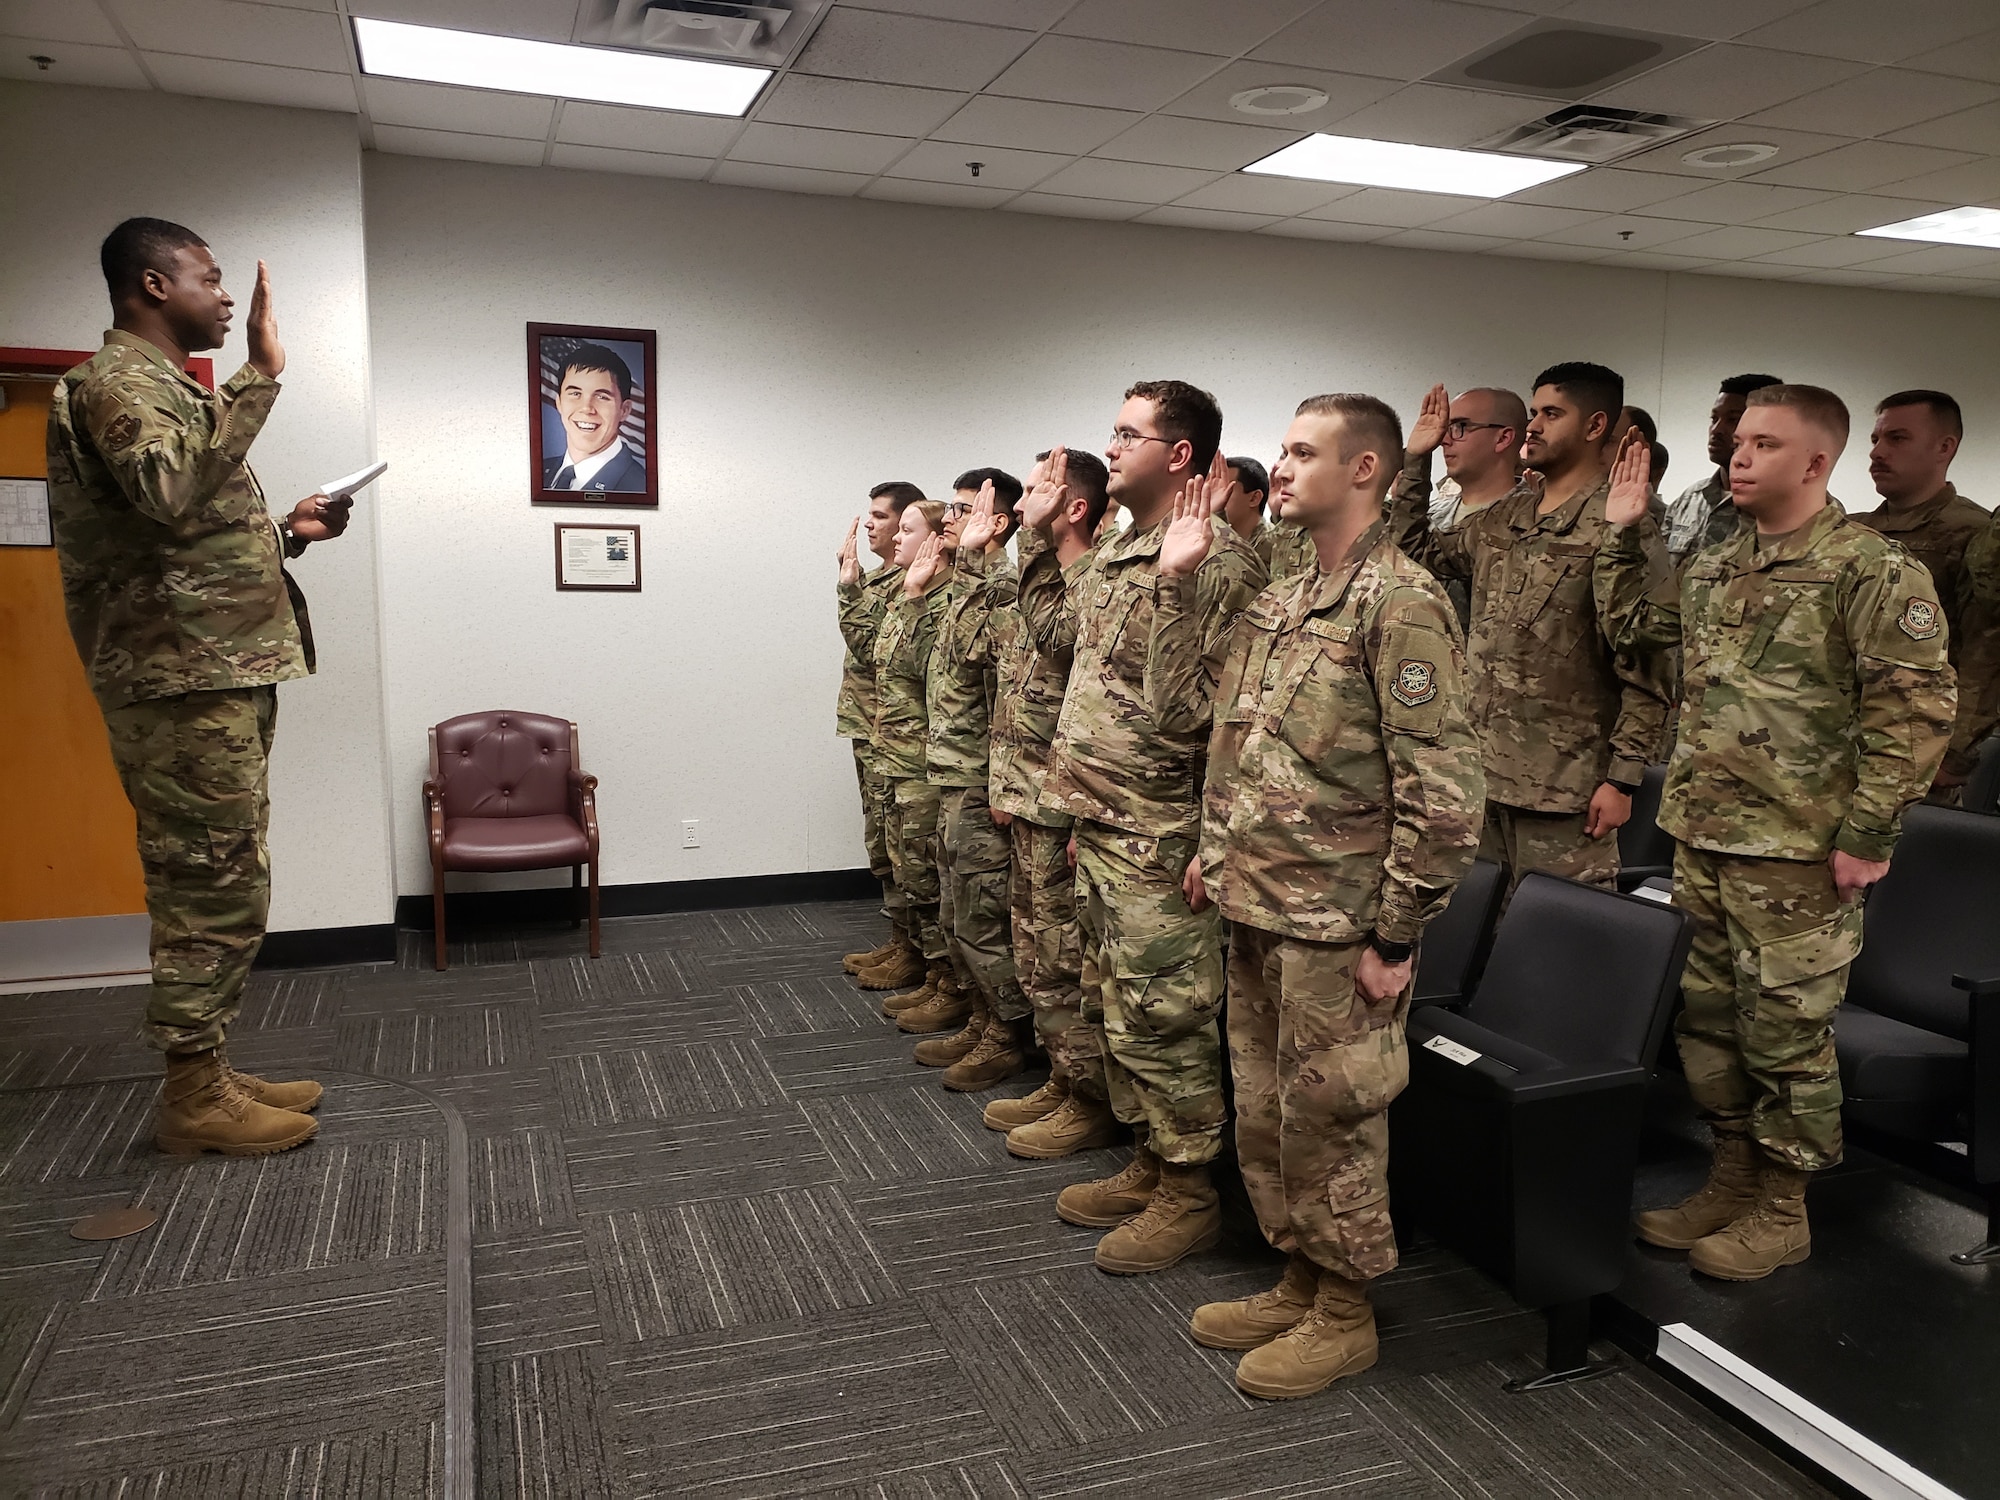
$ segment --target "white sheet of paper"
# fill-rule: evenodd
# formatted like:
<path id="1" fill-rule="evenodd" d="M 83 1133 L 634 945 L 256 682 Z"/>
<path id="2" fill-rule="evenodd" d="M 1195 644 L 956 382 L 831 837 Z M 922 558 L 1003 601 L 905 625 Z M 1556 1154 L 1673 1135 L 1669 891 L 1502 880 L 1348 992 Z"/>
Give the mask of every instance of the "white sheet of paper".
<path id="1" fill-rule="evenodd" d="M 38 478 L 0 478 L 0 546 L 46 547 L 53 544 L 47 480 Z"/>
<path id="2" fill-rule="evenodd" d="M 318 492 L 325 495 L 330 501 L 349 497 L 372 482 L 384 472 L 388 466 L 386 461 L 376 461 L 350 475 L 321 485 Z"/>

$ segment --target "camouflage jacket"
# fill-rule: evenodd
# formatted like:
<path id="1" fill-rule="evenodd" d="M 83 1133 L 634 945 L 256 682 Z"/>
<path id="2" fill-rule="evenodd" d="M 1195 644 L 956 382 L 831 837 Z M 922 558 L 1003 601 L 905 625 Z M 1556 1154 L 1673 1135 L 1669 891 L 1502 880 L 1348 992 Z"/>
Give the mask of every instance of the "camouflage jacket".
<path id="1" fill-rule="evenodd" d="M 927 682 L 928 739 L 925 774 L 931 783 L 945 787 L 985 787 L 989 780 L 989 750 L 993 709 L 998 690 L 998 643 L 993 625 L 997 617 L 1013 613 L 1019 578 L 1010 559 L 1004 555 L 975 558 L 957 569 L 952 597 L 938 623 L 936 645 Z"/>
<path id="2" fill-rule="evenodd" d="M 1889 859 L 1905 807 L 1928 792 L 1951 732 L 1956 697 L 1942 613 L 1928 574 L 1895 545 L 1852 520 L 1835 501 L 1805 527 L 1763 552 L 1753 527 L 1694 556 L 1683 577 L 1659 579 L 1643 541 L 1632 529 L 1613 530 L 1595 563 L 1598 586 L 1621 640 L 1682 641 L 1685 661 L 1680 719 L 1658 819 L 1680 841 L 1722 854 L 1821 861 L 1835 848 L 1867 861 Z"/>
<path id="3" fill-rule="evenodd" d="M 1529 482 L 1450 529 L 1432 531 L 1427 524 L 1428 455 L 1409 460 L 1392 488 L 1391 536 L 1406 553 L 1441 577 L 1468 578 L 1471 588 L 1470 668 L 1472 721 L 1480 740 L 1488 798 L 1511 807 L 1551 813 L 1582 812 L 1605 780 L 1634 787 L 1657 749 L 1666 716 L 1669 665 L 1658 652 L 1614 651 L 1592 587 L 1592 560 L 1606 531 L 1608 480 L 1547 515 L 1537 515 L 1541 492 Z M 1649 516 L 1638 539 L 1663 573 L 1667 567 L 1656 527 Z"/>
<path id="4" fill-rule="evenodd" d="M 1170 720 L 1156 715 L 1144 692 L 1144 677 L 1156 603 L 1157 561 L 1165 527 L 1164 522 L 1116 534 L 1097 551 L 1092 568 L 1076 577 L 1083 592 L 1074 602 L 1076 629 L 1073 666 L 1052 749 L 1052 770 L 1043 799 L 1069 814 L 1147 837 L 1192 836 L 1198 831 L 1198 766 L 1208 741 L 1208 717 L 1178 706 Z M 1195 631 L 1205 643 L 1220 639 L 1232 620 L 1264 587 L 1265 569 L 1255 553 L 1228 529 L 1194 575 Z M 1066 588 L 1065 574 L 1044 569 L 1023 582 L 1029 613 L 1051 608 L 1048 594 Z"/>
<path id="5" fill-rule="evenodd" d="M 1168 702 L 1214 701 L 1201 839 L 1203 879 L 1227 919 L 1313 942 L 1352 942 L 1378 930 L 1387 941 L 1412 942 L 1446 903 L 1477 849 L 1484 812 L 1483 772 L 1467 714 L 1461 636 L 1446 599 L 1429 574 L 1394 548 L 1379 521 L 1359 538 L 1339 569 L 1293 576 L 1269 587 L 1236 620 L 1218 649 L 1203 653 L 1181 579 L 1161 579 L 1147 686 Z"/>
<path id="6" fill-rule="evenodd" d="M 1664 533 L 1670 564 L 1677 572 L 1684 571 L 1688 561 L 1701 549 L 1730 539 L 1746 524 L 1735 507 L 1726 472 L 1719 468 L 1698 483 L 1687 488 L 1668 506 Z"/>
<path id="7" fill-rule="evenodd" d="M 948 572 L 933 580 L 926 594 L 912 599 L 900 583 L 887 609 L 873 649 L 877 702 L 871 745 L 873 767 L 883 776 L 896 779 L 925 778 L 928 745 L 927 696 L 938 628 L 958 586 L 957 575 Z"/>
<path id="8" fill-rule="evenodd" d="M 1076 631 L 1074 600 L 1087 590 L 1082 580 L 1093 569 L 1098 547 L 1089 549 L 1064 569 L 1052 545 L 1034 546 L 1024 531 L 1017 607 L 995 620 L 1001 646 L 1001 685 L 993 720 L 989 790 L 992 807 L 1046 827 L 1067 827 L 1074 821 L 1066 811 L 1041 801 L 1050 770 L 1051 750 L 1073 662 Z M 1031 587 L 1030 580 L 1041 573 L 1051 578 L 1039 588 Z"/>
<path id="9" fill-rule="evenodd" d="M 1961 777 L 1972 771 L 1976 746 L 2000 724 L 2000 516 L 1995 517 L 1968 543 L 1954 573 L 1952 591 L 1961 624 L 1958 645 L 1958 714 L 1945 766 Z"/>
<path id="10" fill-rule="evenodd" d="M 1871 511 L 1854 513 L 1851 519 L 1893 540 L 1925 566 L 1938 593 L 1948 628 L 1948 655 L 1955 667 L 1960 659 L 1962 627 L 1960 604 L 1954 584 L 1966 546 L 1991 522 L 1992 514 L 1976 503 L 1959 495 L 1949 482 L 1936 495 L 1914 507 L 1894 507 L 1884 504 Z"/>
<path id="11" fill-rule="evenodd" d="M 1273 583 L 1301 574 L 1310 574 L 1318 571 L 1318 557 L 1310 536 L 1300 527 L 1290 522 L 1268 522 L 1258 535 L 1256 549 L 1265 563 L 1269 582 Z"/>
<path id="12" fill-rule="evenodd" d="M 208 390 L 135 335 L 112 329 L 99 353 L 61 377 L 52 396 L 47 449 L 51 515 L 69 625 L 95 695 L 104 708 L 198 691 L 266 685 L 303 676 L 312 670 L 311 637 L 302 599 L 283 570 L 284 544 L 246 457 L 281 388 L 246 364 L 217 391 Z"/>
<path id="13" fill-rule="evenodd" d="M 871 736 L 876 704 L 874 646 L 890 602 L 900 595 L 903 570 L 887 563 L 865 574 L 858 583 L 837 585 L 838 622 L 845 646 L 841 685 L 836 711 L 836 735 L 863 742 Z"/>

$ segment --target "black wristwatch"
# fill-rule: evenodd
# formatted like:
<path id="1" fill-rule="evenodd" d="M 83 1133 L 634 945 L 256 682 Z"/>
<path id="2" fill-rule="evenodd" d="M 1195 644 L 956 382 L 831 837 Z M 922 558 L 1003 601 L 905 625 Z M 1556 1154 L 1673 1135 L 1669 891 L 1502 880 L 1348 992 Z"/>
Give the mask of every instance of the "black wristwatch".
<path id="1" fill-rule="evenodd" d="M 1371 932 L 1367 941 L 1376 954 L 1386 963 L 1393 966 L 1408 961 L 1414 953 L 1414 944 L 1407 942 L 1392 942 L 1385 939 L 1377 932 Z"/>

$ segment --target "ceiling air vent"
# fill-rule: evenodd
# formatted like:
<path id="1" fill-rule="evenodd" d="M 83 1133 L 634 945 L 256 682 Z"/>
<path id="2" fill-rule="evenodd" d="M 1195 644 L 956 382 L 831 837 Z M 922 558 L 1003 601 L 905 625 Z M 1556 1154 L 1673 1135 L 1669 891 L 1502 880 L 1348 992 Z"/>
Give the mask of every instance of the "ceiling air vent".
<path id="1" fill-rule="evenodd" d="M 585 43 L 771 66 L 782 66 L 796 53 L 828 7 L 827 0 L 646 0 L 586 0 L 575 40 Z"/>
<path id="2" fill-rule="evenodd" d="M 1473 143 L 1474 147 L 1596 165 L 1606 163 L 1679 137 L 1707 125 L 1707 121 L 1593 105 L 1572 105 L 1535 120 Z"/>
<path id="3" fill-rule="evenodd" d="M 1490 91 L 1578 100 L 1690 52 L 1703 44 L 1697 39 L 1616 27 L 1584 25 L 1565 21 L 1536 21 L 1432 75 L 1427 80 Z"/>

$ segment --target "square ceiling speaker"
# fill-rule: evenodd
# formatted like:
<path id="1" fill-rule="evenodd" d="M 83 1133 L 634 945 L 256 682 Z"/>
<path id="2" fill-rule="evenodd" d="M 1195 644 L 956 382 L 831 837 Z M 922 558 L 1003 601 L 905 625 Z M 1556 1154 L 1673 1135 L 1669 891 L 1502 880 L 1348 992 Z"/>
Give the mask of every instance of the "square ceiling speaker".
<path id="1" fill-rule="evenodd" d="M 1699 39 L 1620 28 L 1546 19 L 1532 23 L 1429 76 L 1428 81 L 1490 91 L 1560 99 L 1578 99 L 1655 68 L 1704 45 Z"/>

